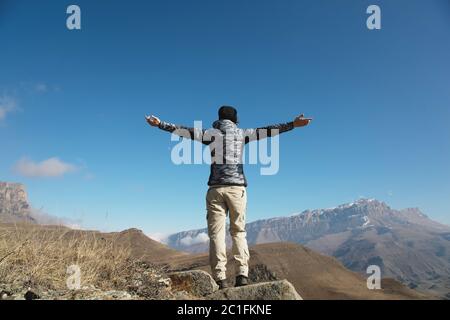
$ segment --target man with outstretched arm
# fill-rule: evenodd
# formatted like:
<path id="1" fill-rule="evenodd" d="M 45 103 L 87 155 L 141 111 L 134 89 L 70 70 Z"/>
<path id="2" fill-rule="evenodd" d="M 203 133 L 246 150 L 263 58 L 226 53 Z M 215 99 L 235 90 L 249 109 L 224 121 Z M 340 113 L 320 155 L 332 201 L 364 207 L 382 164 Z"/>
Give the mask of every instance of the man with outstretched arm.
<path id="1" fill-rule="evenodd" d="M 175 125 L 161 120 L 153 116 L 145 118 L 150 125 L 175 134 L 198 141 L 210 146 L 211 152 L 211 170 L 208 183 L 209 187 L 206 198 L 208 234 L 210 241 L 209 257 L 212 273 L 221 290 L 229 286 L 226 277 L 226 265 L 227 261 L 225 237 L 226 218 L 229 214 L 230 222 L 230 232 L 232 240 L 232 253 L 238 269 L 236 278 L 235 286 L 243 286 L 248 284 L 248 268 L 249 252 L 247 243 L 245 226 L 247 197 L 246 191 L 247 183 L 244 173 L 242 160 L 243 148 L 248 142 L 274 136 L 291 130 L 297 127 L 307 126 L 312 119 L 304 118 L 303 114 L 297 117 L 293 121 L 254 129 L 242 129 L 238 127 L 237 109 L 229 106 L 222 106 L 218 112 L 219 119 L 213 123 L 212 129 L 205 130 Z"/>

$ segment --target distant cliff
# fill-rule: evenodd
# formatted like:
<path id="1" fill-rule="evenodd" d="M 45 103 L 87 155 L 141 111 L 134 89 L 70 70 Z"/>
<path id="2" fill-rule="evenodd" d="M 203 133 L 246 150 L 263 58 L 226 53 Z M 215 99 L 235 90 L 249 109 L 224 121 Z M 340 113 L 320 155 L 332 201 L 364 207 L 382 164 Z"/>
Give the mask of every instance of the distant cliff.
<path id="1" fill-rule="evenodd" d="M 31 215 L 31 208 L 28 202 L 27 193 L 24 185 L 17 183 L 0 182 L 0 222 L 8 223 L 15 222 L 28 222 L 35 223 L 35 219 Z"/>

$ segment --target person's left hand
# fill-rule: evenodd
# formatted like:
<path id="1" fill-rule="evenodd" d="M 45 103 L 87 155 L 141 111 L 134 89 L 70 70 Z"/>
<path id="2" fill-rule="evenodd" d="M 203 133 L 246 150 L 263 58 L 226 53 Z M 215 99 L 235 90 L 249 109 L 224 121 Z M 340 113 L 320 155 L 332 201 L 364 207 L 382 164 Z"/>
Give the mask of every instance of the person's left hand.
<path id="1" fill-rule="evenodd" d="M 151 125 L 151 126 L 155 126 L 155 127 L 159 126 L 159 125 L 161 122 L 159 118 L 155 116 L 151 115 L 153 116 L 146 116 L 146 119 L 147 123 Z"/>
<path id="2" fill-rule="evenodd" d="M 312 120 L 312 118 L 306 118 L 305 119 L 304 114 L 300 114 L 302 115 L 296 117 L 293 122 L 294 122 L 294 127 L 300 127 L 307 126 Z"/>

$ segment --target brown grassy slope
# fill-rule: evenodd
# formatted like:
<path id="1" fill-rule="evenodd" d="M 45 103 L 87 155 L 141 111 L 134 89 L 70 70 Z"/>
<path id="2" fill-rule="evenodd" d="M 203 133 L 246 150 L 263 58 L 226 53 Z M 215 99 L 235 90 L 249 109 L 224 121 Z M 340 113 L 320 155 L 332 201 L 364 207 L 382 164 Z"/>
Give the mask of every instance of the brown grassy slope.
<path id="1" fill-rule="evenodd" d="M 129 286 L 128 279 L 133 278 L 141 261 L 156 261 L 161 258 L 180 257 L 184 255 L 157 242 L 145 236 L 141 231 L 134 229 L 113 233 L 102 233 L 95 231 L 74 230 L 59 226 L 42 226 L 24 223 L 16 224 L 0 224 L 0 282 L 17 289 L 28 286 L 51 290 L 66 290 L 67 269 L 71 264 L 80 266 L 83 287 L 91 285 L 103 289 L 124 289 Z"/>
<path id="2" fill-rule="evenodd" d="M 83 272 L 83 283 L 107 289 L 119 289 L 127 287 L 127 279 L 133 276 L 133 261 L 142 260 L 151 263 L 166 264 L 171 270 L 194 269 L 209 271 L 208 254 L 189 255 L 172 249 L 147 237 L 140 230 L 132 229 L 121 232 L 107 233 L 73 230 L 62 227 L 48 226 L 0 224 L 0 278 L 4 281 L 34 282 L 40 285 L 56 289 L 65 287 L 66 271 L 67 266 L 73 263 L 79 264 Z M 250 251 L 251 255 L 250 265 L 252 272 L 262 276 L 261 281 L 274 275 L 279 279 L 286 279 L 292 283 L 304 299 L 417 299 L 426 297 L 415 292 L 392 280 L 382 280 L 383 291 L 367 290 L 365 278 L 344 268 L 337 260 L 317 253 L 300 245 L 291 243 L 272 243 L 253 246 Z"/>
<path id="3" fill-rule="evenodd" d="M 118 285 L 120 281 L 125 276 L 132 265 L 129 250 L 123 246 L 118 246 L 115 242 L 97 238 L 95 234 L 71 230 L 66 228 L 54 227 L 41 227 L 27 224 L 13 225 L 2 225 L 0 227 L 0 283 L 11 285 L 15 288 L 26 287 L 37 287 L 52 290 L 59 290 L 67 288 L 66 282 L 67 278 L 67 268 L 72 265 L 77 265 L 82 271 L 83 285 L 91 285 L 101 288 L 111 288 Z"/>
<path id="4" fill-rule="evenodd" d="M 90 236 L 97 240 L 102 240 L 113 241 L 115 244 L 127 249 L 131 257 L 138 259 L 139 258 L 144 258 L 149 261 L 157 261 L 163 259 L 168 259 L 174 257 L 180 257 L 187 256 L 188 254 L 178 251 L 167 246 L 148 237 L 140 230 L 134 228 L 118 232 L 103 233 L 98 231 L 84 230 L 76 230 L 61 226 L 43 226 L 34 224 L 22 223 L 13 224 L 11 223 L 0 223 L 0 233 L 10 232 L 14 232 L 18 230 L 38 232 L 44 234 L 60 234 L 66 239 L 80 239 L 86 236 Z"/>
<path id="5" fill-rule="evenodd" d="M 143 259 L 152 263 L 156 263 L 160 260 L 164 260 L 184 257 L 189 255 L 189 254 L 175 250 L 146 236 L 141 230 L 135 229 L 129 229 L 121 232 L 105 233 L 98 233 L 103 237 L 107 239 L 113 239 L 116 243 L 129 248 L 131 256 L 138 259 Z"/>
<path id="6" fill-rule="evenodd" d="M 391 279 L 382 279 L 382 290 L 368 290 L 366 284 L 366 279 L 360 275 L 347 269 L 334 258 L 319 254 L 301 245 L 283 242 L 279 243 L 262 244 L 251 247 L 250 252 L 251 256 L 249 268 L 253 269 L 265 265 L 278 279 L 286 279 L 292 283 L 304 299 L 425 299 L 429 297 L 416 292 Z M 207 254 L 197 254 L 190 257 L 178 258 L 167 262 L 173 270 L 178 270 L 194 268 L 205 270 L 209 272 L 208 259 Z M 232 278 L 232 267 L 229 262 L 229 278 Z"/>

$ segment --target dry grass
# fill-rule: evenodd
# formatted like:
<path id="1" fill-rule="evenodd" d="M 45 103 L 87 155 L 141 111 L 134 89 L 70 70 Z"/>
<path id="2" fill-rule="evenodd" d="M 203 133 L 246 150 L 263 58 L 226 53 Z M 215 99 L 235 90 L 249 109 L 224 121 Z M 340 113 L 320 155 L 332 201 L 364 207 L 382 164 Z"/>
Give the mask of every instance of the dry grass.
<path id="1" fill-rule="evenodd" d="M 52 227 L 46 228 L 30 226 L 16 226 L 5 228 L 0 227 L 0 283 L 14 283 L 20 286 L 34 286 L 52 290 L 62 290 L 67 289 L 66 281 L 68 277 L 67 268 L 71 265 L 78 265 L 81 270 L 81 287 L 90 286 L 105 290 L 125 288 L 126 280 L 131 276 L 133 265 L 131 261 L 129 248 L 117 245 L 113 239 L 106 239 L 94 232 L 78 231 L 60 227 Z"/>

